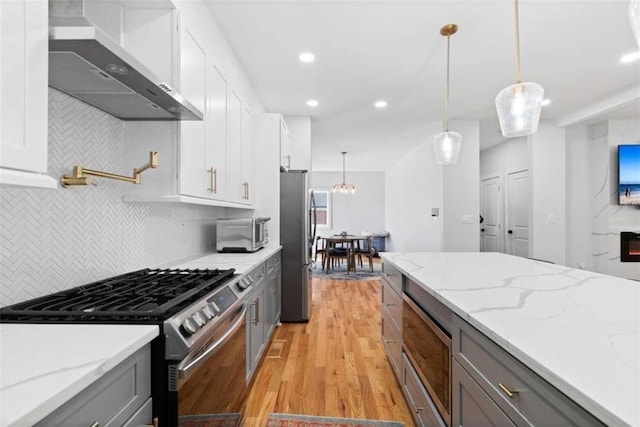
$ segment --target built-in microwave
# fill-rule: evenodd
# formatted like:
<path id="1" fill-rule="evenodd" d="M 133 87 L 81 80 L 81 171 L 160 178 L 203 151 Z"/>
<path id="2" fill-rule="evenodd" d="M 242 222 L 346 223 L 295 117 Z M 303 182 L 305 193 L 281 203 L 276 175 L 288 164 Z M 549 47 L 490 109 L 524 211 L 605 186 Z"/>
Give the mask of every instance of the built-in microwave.
<path id="1" fill-rule="evenodd" d="M 218 252 L 231 252 L 235 253 L 254 252 L 264 247 L 268 242 L 268 222 L 271 218 L 218 218 L 217 223 L 217 241 L 216 248 Z"/>

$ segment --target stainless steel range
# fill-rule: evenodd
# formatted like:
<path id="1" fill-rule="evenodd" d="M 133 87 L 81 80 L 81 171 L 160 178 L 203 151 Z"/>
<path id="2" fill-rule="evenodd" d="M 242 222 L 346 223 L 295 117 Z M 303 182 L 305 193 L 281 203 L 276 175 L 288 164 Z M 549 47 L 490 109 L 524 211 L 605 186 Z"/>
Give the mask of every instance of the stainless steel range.
<path id="1" fill-rule="evenodd" d="M 253 281 L 251 277 L 243 277 L 234 274 L 234 269 L 221 270 L 215 269 L 194 270 L 176 269 L 143 269 L 13 305 L 0 309 L 0 322 L 27 323 L 80 323 L 155 324 L 160 327 L 160 336 L 152 342 L 152 383 L 153 415 L 160 425 L 173 426 L 178 424 L 178 416 L 210 414 L 229 418 L 229 425 L 242 423 L 247 390 L 246 377 L 246 300 Z M 188 381 L 196 377 L 199 381 Z"/>

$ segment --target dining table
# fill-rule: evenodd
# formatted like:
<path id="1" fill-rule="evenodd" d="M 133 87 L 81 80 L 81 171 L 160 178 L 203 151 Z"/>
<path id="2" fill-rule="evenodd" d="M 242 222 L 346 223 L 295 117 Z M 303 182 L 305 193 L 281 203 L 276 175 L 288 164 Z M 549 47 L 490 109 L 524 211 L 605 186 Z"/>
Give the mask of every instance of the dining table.
<path id="1" fill-rule="evenodd" d="M 327 257 L 325 269 L 328 273 L 330 267 L 328 258 L 330 249 L 342 246 L 347 250 L 347 272 L 355 272 L 356 268 L 355 255 L 355 251 L 359 246 L 359 242 L 362 240 L 367 240 L 369 236 L 342 234 L 321 237 L 325 242 L 325 252 L 324 256 Z"/>

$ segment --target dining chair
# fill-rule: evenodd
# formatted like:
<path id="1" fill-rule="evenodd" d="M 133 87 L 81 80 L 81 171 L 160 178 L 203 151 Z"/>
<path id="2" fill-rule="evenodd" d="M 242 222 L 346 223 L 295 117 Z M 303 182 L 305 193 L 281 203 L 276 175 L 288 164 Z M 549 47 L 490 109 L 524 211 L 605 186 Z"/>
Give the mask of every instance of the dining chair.
<path id="1" fill-rule="evenodd" d="M 326 242 L 324 238 L 320 236 L 316 236 L 315 243 L 315 247 L 314 262 L 318 263 L 317 262 L 318 254 L 320 254 L 321 258 L 321 263 L 324 267 L 324 261 L 326 254 Z"/>
<path id="2" fill-rule="evenodd" d="M 357 245 L 355 249 L 355 256 L 357 256 L 359 261 L 360 267 L 363 267 L 362 257 L 367 257 L 369 260 L 369 267 L 371 272 L 373 272 L 373 259 L 375 252 L 373 245 L 373 239 L 371 236 L 367 236 L 367 237 L 357 241 Z"/>
<path id="3" fill-rule="evenodd" d="M 337 243 L 330 240 L 326 240 L 325 248 L 325 252 L 323 262 L 323 268 L 327 273 L 335 268 L 337 262 L 339 266 L 344 259 L 349 266 L 349 252 L 347 248 Z"/>

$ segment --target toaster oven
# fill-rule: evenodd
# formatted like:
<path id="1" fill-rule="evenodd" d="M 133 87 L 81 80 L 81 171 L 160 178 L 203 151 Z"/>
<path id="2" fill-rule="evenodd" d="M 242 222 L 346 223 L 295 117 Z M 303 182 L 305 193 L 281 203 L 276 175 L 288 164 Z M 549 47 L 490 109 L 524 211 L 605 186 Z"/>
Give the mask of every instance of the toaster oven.
<path id="1" fill-rule="evenodd" d="M 218 252 L 230 252 L 234 253 L 255 252 L 264 247 L 268 242 L 268 222 L 271 218 L 219 218 L 217 221 L 217 241 L 216 248 Z"/>

